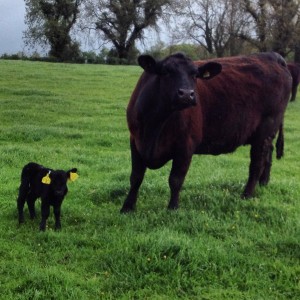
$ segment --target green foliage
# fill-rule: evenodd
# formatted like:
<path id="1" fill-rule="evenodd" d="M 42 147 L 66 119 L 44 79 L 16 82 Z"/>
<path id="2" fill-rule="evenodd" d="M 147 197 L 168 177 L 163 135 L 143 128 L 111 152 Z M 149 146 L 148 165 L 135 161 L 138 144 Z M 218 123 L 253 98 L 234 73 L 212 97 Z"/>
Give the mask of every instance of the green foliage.
<path id="1" fill-rule="evenodd" d="M 156 0 L 134 1 L 102 1 L 94 1 L 88 2 L 85 6 L 85 10 L 87 18 L 86 23 L 95 24 L 97 31 L 103 34 L 103 38 L 108 41 L 113 45 L 112 52 L 109 58 L 112 60 L 111 64 L 128 64 L 132 63 L 132 57 L 136 51 L 135 47 L 136 41 L 142 41 L 145 34 L 145 29 L 153 28 L 157 27 L 158 20 L 162 17 L 164 9 L 171 5 L 172 1 L 168 0 Z"/>
<path id="2" fill-rule="evenodd" d="M 54 1 L 42 0 L 25 0 L 26 11 L 25 22 L 28 27 L 24 35 L 25 42 L 26 46 L 39 45 L 45 46 L 46 45 L 50 46 L 49 55 L 59 61 L 77 61 L 80 57 L 80 53 L 79 44 L 71 40 L 70 32 L 77 20 L 81 0 L 58 0 Z"/>
<path id="3" fill-rule="evenodd" d="M 239 198 L 247 177 L 249 158 L 249 147 L 242 147 L 232 155 L 210 156 L 195 156 L 181 194 L 181 208 L 174 213 L 166 210 L 169 195 L 168 184 L 169 164 L 159 170 L 148 171 L 140 191 L 136 214 L 120 215 L 119 210 L 129 189 L 130 157 L 125 108 L 141 71 L 139 67 L 129 66 L 76 65 L 0 60 L 1 75 L 0 82 L 0 178 L 1 182 L 0 261 L 0 299 L 197 299 L 300 299 L 300 221 L 300 180 L 299 163 L 300 134 L 299 128 L 300 98 L 289 104 L 285 124 L 285 156 L 281 161 L 274 160 L 270 183 L 267 187 L 257 188 L 255 199 L 245 201 Z M 31 221 L 25 208 L 25 224 L 17 225 L 16 200 L 21 169 L 28 161 L 35 161 L 50 167 L 67 169 L 77 166 L 80 177 L 76 182 L 69 184 L 69 192 L 62 206 L 62 231 L 54 232 L 54 218 L 51 214 L 45 234 L 38 231 L 39 217 Z"/>

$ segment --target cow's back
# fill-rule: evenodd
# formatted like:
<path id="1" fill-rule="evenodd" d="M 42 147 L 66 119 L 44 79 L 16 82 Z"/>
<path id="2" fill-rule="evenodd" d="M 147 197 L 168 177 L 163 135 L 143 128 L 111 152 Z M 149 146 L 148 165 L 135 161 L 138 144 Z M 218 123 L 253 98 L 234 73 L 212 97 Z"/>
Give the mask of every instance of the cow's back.
<path id="1" fill-rule="evenodd" d="M 222 64 L 222 72 L 214 78 L 208 81 L 198 80 L 197 87 L 201 109 L 202 111 L 201 115 L 203 123 L 203 138 L 197 150 L 197 153 L 219 154 L 234 151 L 238 146 L 250 143 L 252 138 L 263 118 L 270 118 L 274 124 L 274 130 L 277 131 L 287 105 L 291 88 L 291 78 L 284 60 L 281 56 L 275 53 L 263 53 L 245 57 L 237 57 L 213 59 Z M 200 61 L 195 63 L 200 65 L 204 62 Z"/>

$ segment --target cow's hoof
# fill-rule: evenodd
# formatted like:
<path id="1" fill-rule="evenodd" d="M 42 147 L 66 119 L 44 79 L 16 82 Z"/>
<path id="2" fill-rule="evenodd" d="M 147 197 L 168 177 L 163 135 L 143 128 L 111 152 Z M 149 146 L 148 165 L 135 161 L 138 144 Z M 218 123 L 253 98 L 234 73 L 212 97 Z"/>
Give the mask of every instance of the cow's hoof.
<path id="1" fill-rule="evenodd" d="M 167 208 L 169 211 L 173 211 L 178 210 L 179 206 L 177 205 L 171 205 L 169 204 Z"/>
<path id="2" fill-rule="evenodd" d="M 261 179 L 259 182 L 260 186 L 264 186 L 268 185 L 269 181 L 269 178 L 265 178 L 267 179 Z"/>
<path id="3" fill-rule="evenodd" d="M 252 193 L 249 193 L 245 192 L 241 195 L 241 199 L 245 200 L 249 199 L 253 197 Z"/>
<path id="4" fill-rule="evenodd" d="M 123 206 L 120 211 L 120 213 L 124 214 L 127 213 L 131 213 L 135 211 L 135 208 L 134 207 L 124 206 Z"/>
<path id="5" fill-rule="evenodd" d="M 120 211 L 121 214 L 125 214 L 132 213 L 135 211 L 134 209 L 122 208 Z"/>

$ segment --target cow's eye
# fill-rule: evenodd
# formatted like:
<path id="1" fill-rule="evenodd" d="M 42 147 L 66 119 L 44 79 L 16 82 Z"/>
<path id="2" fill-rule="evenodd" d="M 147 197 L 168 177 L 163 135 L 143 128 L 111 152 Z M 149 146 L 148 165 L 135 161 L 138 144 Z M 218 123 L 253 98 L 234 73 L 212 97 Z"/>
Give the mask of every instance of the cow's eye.
<path id="1" fill-rule="evenodd" d="M 196 79 L 197 75 L 197 72 L 194 71 L 190 73 L 190 77 L 193 77 L 191 78 Z"/>

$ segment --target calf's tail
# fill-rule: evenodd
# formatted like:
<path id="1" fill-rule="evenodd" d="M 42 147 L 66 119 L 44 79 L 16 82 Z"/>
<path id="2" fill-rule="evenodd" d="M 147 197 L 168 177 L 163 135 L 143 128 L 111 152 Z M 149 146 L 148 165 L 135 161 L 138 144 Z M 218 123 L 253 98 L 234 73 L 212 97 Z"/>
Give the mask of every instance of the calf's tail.
<path id="1" fill-rule="evenodd" d="M 30 163 L 26 165 L 25 165 L 23 169 L 22 168 L 21 179 L 21 183 L 19 189 L 19 197 L 26 197 L 29 191 L 30 187 L 30 179 L 33 167 L 34 164 Z"/>
<path id="2" fill-rule="evenodd" d="M 284 152 L 284 140 L 283 127 L 283 123 L 281 123 L 279 129 L 276 144 L 276 158 L 279 159 L 283 156 Z"/>

